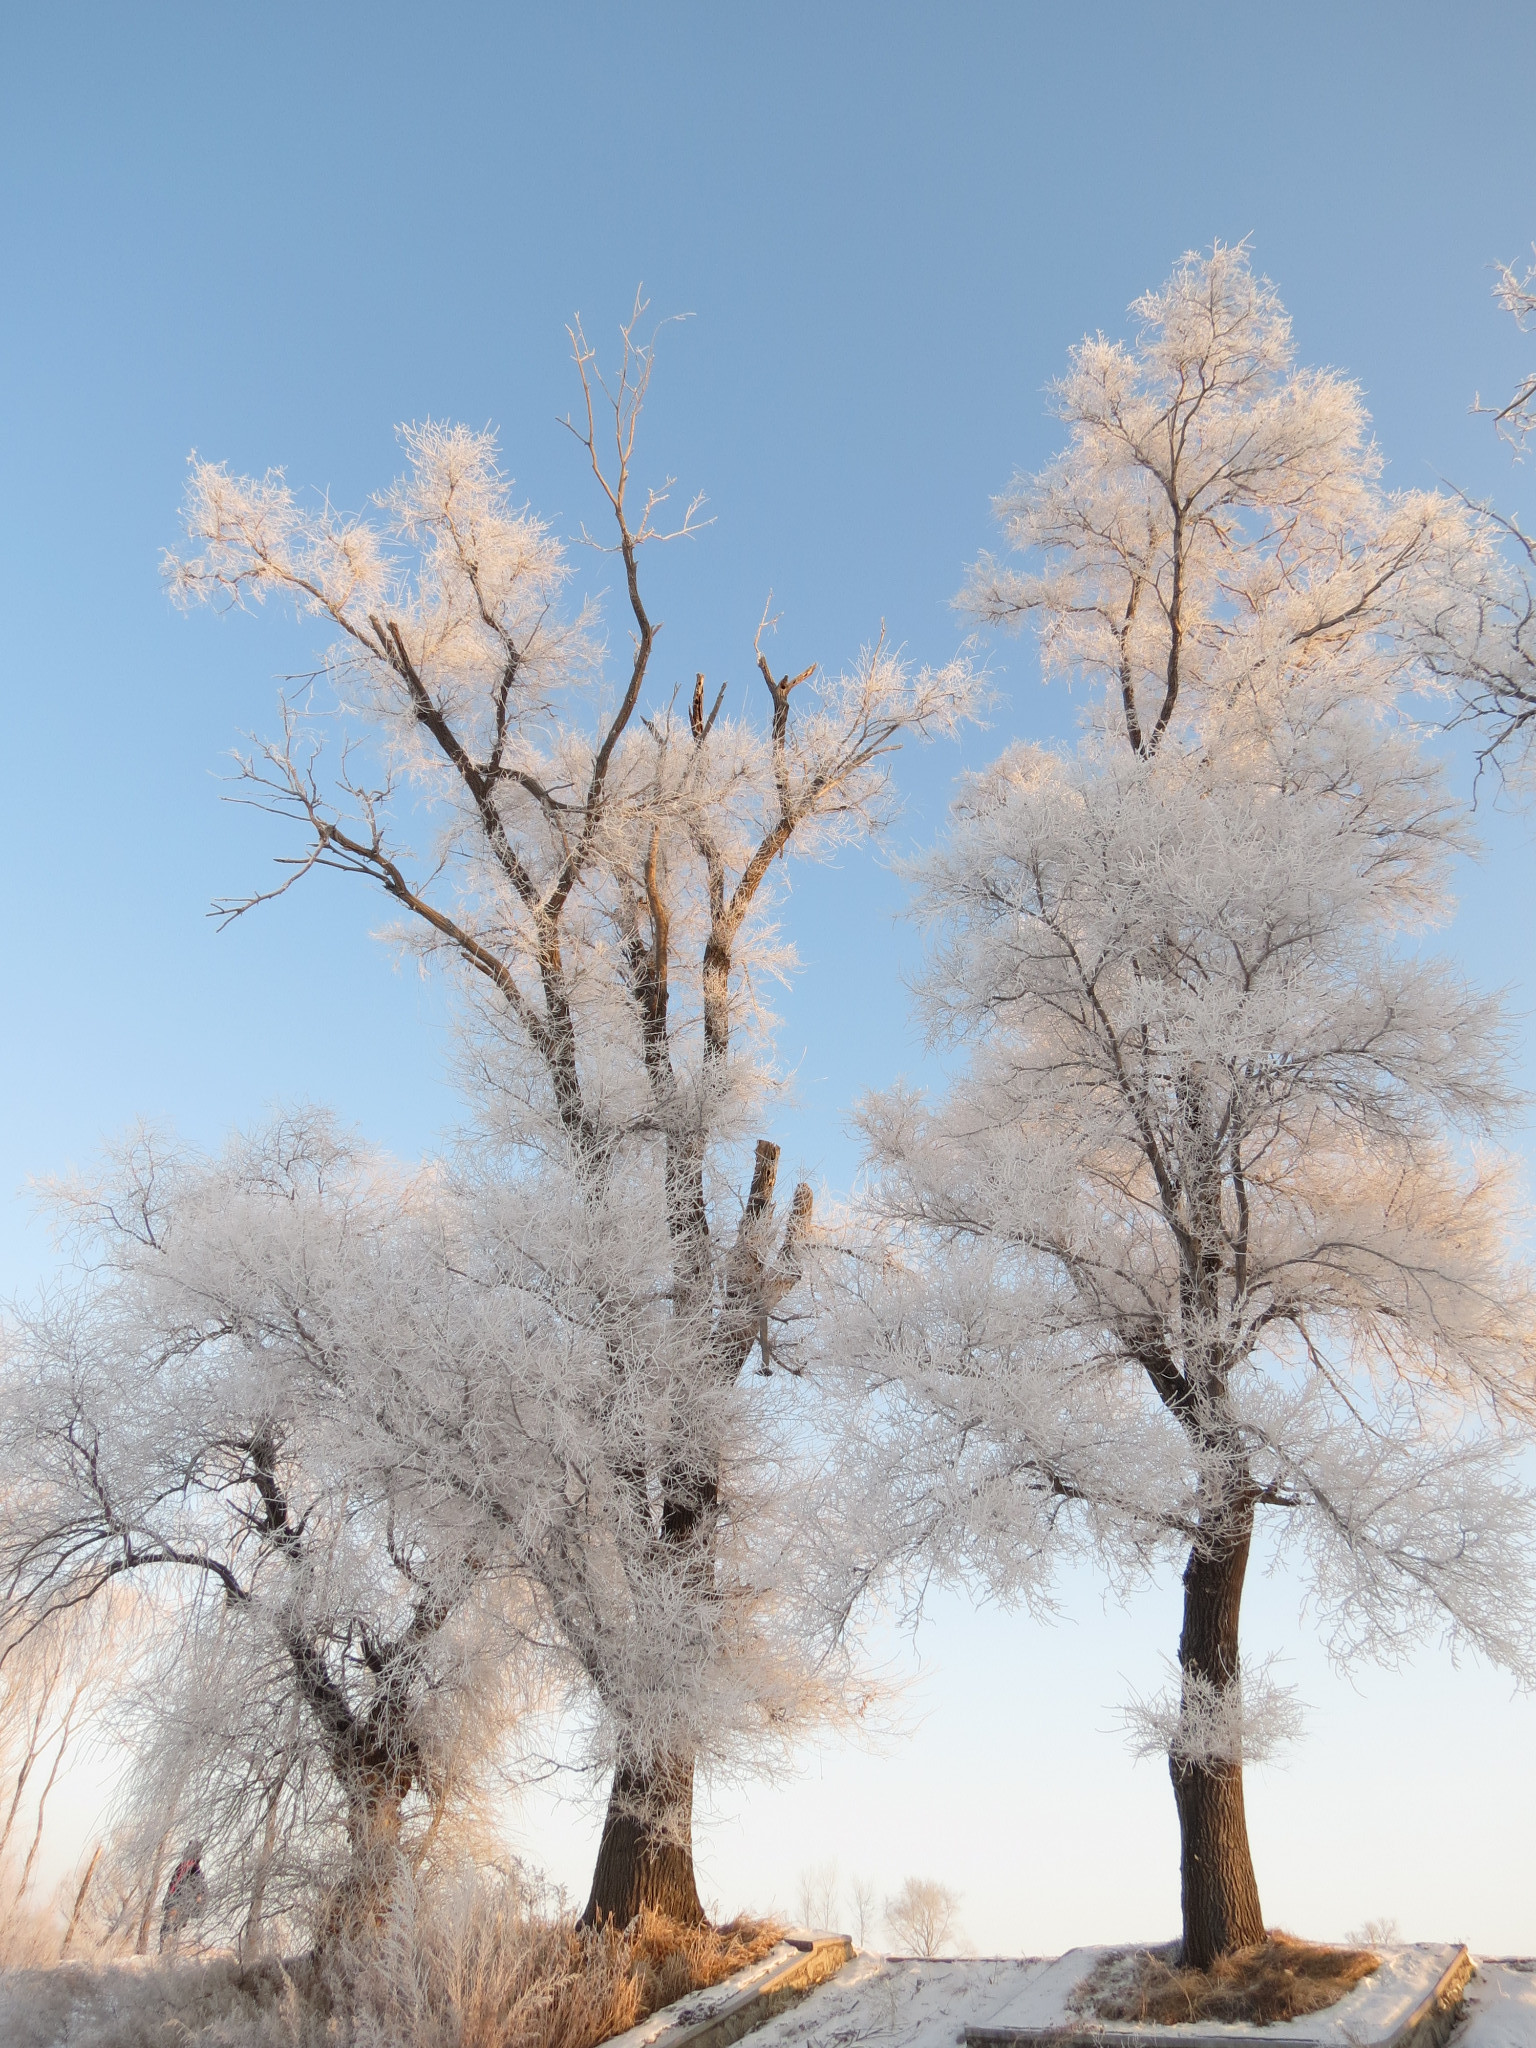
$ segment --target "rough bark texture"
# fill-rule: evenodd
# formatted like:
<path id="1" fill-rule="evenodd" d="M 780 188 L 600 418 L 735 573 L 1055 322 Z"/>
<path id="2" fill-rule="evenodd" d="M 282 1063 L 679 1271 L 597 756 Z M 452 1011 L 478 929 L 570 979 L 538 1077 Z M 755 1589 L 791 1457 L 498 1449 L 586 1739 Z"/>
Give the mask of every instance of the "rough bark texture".
<path id="1" fill-rule="evenodd" d="M 350 1856 L 344 1872 L 326 1898 L 317 1925 L 315 1947 L 318 1954 L 338 1953 L 373 1939 L 384 1924 L 404 1866 L 401 1850 L 402 1806 L 409 1779 L 403 1789 L 383 1775 L 357 1773 L 349 1790 L 347 1826 Z"/>
<path id="2" fill-rule="evenodd" d="M 1173 1757 L 1170 1766 L 1181 1831 L 1182 1959 L 1186 1966 L 1204 1969 L 1220 1956 L 1262 1940 L 1265 1929 L 1247 1833 L 1241 1758 L 1203 1766 Z M 1218 1540 L 1193 1548 L 1184 1572 L 1184 1616 L 1180 1642 L 1181 1674 L 1202 1676 L 1223 1688 L 1237 1681 L 1239 1612 L 1252 1532 L 1252 1506 L 1228 1517 Z"/>
<path id="3" fill-rule="evenodd" d="M 706 1919 L 697 1893 L 691 1839 L 694 1771 L 691 1760 L 679 1759 L 653 1776 L 623 1767 L 616 1772 L 605 1819 L 590 1894 L 580 1925 L 597 1926 L 608 1920 L 624 1927 L 644 1908 L 686 1924 L 701 1925 Z"/>

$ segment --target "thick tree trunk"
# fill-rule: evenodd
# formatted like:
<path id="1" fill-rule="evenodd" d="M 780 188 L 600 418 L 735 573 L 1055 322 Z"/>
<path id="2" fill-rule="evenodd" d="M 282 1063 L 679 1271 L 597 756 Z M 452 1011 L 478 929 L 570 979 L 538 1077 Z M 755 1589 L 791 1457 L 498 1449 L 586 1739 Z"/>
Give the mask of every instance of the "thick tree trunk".
<path id="1" fill-rule="evenodd" d="M 644 1908 L 686 1924 L 704 1924 L 705 1916 L 697 1894 L 691 1835 L 694 1767 L 691 1759 L 677 1758 L 653 1773 L 621 1766 L 615 1773 L 588 1901 L 579 1924 L 594 1927 L 608 1921 L 625 1926 Z"/>
<path id="2" fill-rule="evenodd" d="M 1218 1957 L 1264 1939 L 1264 1925 L 1246 1828 L 1241 1756 L 1200 1764 L 1172 1756 L 1170 1766 L 1181 1831 L 1181 1891 L 1184 1963 L 1205 1970 Z M 1224 1516 L 1220 1535 L 1193 1548 L 1184 1572 L 1184 1613 L 1179 1663 L 1187 1697 L 1190 1677 L 1203 1678 L 1223 1689 L 1238 1682 L 1238 1623 L 1252 1531 L 1252 1505 Z"/>
<path id="3" fill-rule="evenodd" d="M 691 1754 L 669 1758 L 650 1770 L 624 1763 L 616 1767 L 588 1900 L 579 1925 L 627 1925 L 644 1909 L 690 1925 L 704 1925 L 692 1854 L 694 1759 Z M 712 1343 L 697 1361 L 702 1371 L 717 1370 L 727 1382 L 735 1379 L 756 1341 L 762 1341 L 766 1367 L 765 1307 L 760 1293 L 765 1261 L 758 1238 L 771 1212 L 780 1147 L 760 1139 L 730 1280 L 731 1312 L 716 1317 L 709 1304 L 714 1266 L 703 1180 L 703 1142 L 668 1136 L 666 1167 L 668 1226 L 674 1248 L 674 1287 L 678 1311 L 714 1325 Z M 690 1451 L 662 1465 L 660 1535 L 691 1580 L 702 1610 L 714 1600 L 713 1532 L 719 1508 L 718 1463 Z M 729 961 L 713 928 L 705 957 L 706 1035 L 714 1028 L 708 1021 L 713 974 L 721 1002 L 728 993 Z M 664 1105 L 673 1088 L 663 1035 L 655 1038 L 658 1105 Z M 648 1512 L 647 1474 L 638 1468 L 628 1478 L 642 1512 Z M 797 1189 L 794 1217 L 802 1228 L 810 1191 Z M 723 1052 L 729 1017 L 722 1007 L 717 1018 Z M 659 992 L 653 1015 L 665 1021 L 665 993 Z"/>
<path id="4" fill-rule="evenodd" d="M 324 1903 L 317 1931 L 316 1952 L 331 1953 L 368 1945 L 376 1936 L 387 1915 L 391 1893 L 398 1882 L 401 1869 L 402 1804 L 410 1781 L 370 1772 L 356 1772 L 349 1790 L 347 1827 L 349 1850 L 348 1866 Z"/>

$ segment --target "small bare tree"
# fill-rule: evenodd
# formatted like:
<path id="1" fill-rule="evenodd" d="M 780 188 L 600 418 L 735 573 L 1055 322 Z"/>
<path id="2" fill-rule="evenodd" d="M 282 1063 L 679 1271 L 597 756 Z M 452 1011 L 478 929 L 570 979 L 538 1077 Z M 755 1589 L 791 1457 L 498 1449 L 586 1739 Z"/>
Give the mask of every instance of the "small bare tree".
<path id="1" fill-rule="evenodd" d="M 1345 1940 L 1349 1943 L 1367 1948 L 1378 1948 L 1395 1944 L 1401 1940 L 1400 1926 L 1397 1920 L 1391 1917 L 1377 1917 L 1368 1919 L 1345 1935 Z"/>
<path id="2" fill-rule="evenodd" d="M 801 1872 L 798 1887 L 798 1910 L 802 1924 L 810 1929 L 825 1930 L 834 1928 L 838 1915 L 839 1884 L 837 1861 L 832 1860 Z"/>
<path id="3" fill-rule="evenodd" d="M 886 1920 L 894 1939 L 913 1955 L 926 1958 L 937 1956 L 954 1935 L 960 1906 L 960 1895 L 939 1881 L 908 1876 L 898 1893 L 886 1900 L 884 1910 Z"/>
<path id="4" fill-rule="evenodd" d="M 877 1889 L 874 1880 L 866 1876 L 856 1876 L 850 1880 L 848 1890 L 851 1912 L 853 1937 L 857 1948 L 863 1949 L 876 1915 Z"/>

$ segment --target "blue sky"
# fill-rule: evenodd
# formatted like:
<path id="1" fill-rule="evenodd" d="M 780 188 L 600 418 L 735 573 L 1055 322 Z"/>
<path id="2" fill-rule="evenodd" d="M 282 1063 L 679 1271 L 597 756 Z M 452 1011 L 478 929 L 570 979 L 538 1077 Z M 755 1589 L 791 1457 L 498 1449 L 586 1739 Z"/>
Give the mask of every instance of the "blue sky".
<path id="1" fill-rule="evenodd" d="M 1503 396 L 1535 349 L 1490 302 L 1491 262 L 1525 253 L 1536 229 L 1529 95 L 1536 17 L 1521 5 L 548 7 L 163 5 L 18 8 L 0 61 L 0 331 L 6 800 L 0 1286 L 29 1286 L 50 1256 L 20 1189 L 143 1114 L 203 1141 L 296 1095 L 334 1103 L 378 1142 L 415 1155 L 453 1125 L 440 994 L 368 937 L 379 906 L 336 878 L 218 934 L 206 904 L 264 880 L 276 828 L 220 802 L 219 766 L 241 731 L 269 725 L 276 677 L 310 664 L 312 636 L 278 621 L 177 616 L 158 588 L 189 449 L 362 503 L 395 470 L 394 423 L 431 414 L 497 424 L 520 492 L 567 533 L 591 510 L 574 446 L 556 424 L 575 391 L 562 325 L 576 309 L 606 339 L 642 282 L 655 312 L 695 315 L 667 333 L 645 432 L 651 464 L 708 493 L 715 526 L 651 562 L 661 690 L 700 669 L 749 689 L 751 633 L 771 586 L 786 660 L 840 662 L 884 625 L 918 659 L 946 658 L 960 634 L 948 600 L 989 533 L 989 495 L 1056 445 L 1042 389 L 1085 329 L 1124 332 L 1126 305 L 1190 246 L 1247 236 L 1293 312 L 1300 354 L 1360 379 L 1395 483 L 1455 482 L 1536 515 L 1531 481 L 1468 408 L 1475 391 Z M 1132 1768 L 1111 1729 L 1123 1675 L 1146 1691 L 1173 1632 L 1166 1588 L 1123 1616 L 1082 1583 L 1056 1632 L 946 1606 L 912 1710 L 922 1732 L 880 1760 L 829 1755 L 793 1785 L 724 1794 L 712 1869 L 724 1905 L 791 1903 L 795 1871 L 831 1856 L 896 1883 L 910 1866 L 968 1890 L 972 1938 L 999 1949 L 1168 1931 L 1178 1908 L 1171 1800 L 1153 1767 Z M 1308 1933 L 1395 1911 L 1409 1932 L 1536 1949 L 1530 1870 L 1533 1712 L 1486 1673 L 1454 1674 L 1438 1653 L 1349 1689 L 1316 1664 L 1285 1581 L 1253 1617 L 1294 1650 L 1314 1729 L 1292 1770 L 1252 1796 L 1265 1903 Z M 787 920 L 806 967 L 785 1005 L 784 1055 L 799 1083 L 781 1129 L 795 1172 L 845 1185 L 855 1158 L 842 1121 L 857 1091 L 921 1064 L 898 974 L 911 949 L 890 871 L 864 854 L 799 874 Z M 1449 943 L 1479 980 L 1509 986 L 1533 1076 L 1529 821 L 1487 812 L 1488 858 L 1467 876 Z M 1070 700 L 1042 690 L 1027 642 L 992 650 L 1001 695 L 990 731 L 902 762 L 897 850 L 933 834 L 954 774 L 1013 736 L 1070 732 Z M 1408 1787 L 1434 1811 L 1460 1799 L 1485 1817 L 1448 1890 L 1395 1852 L 1341 1897 L 1342 1846 L 1309 1892 L 1313 1845 L 1386 1827 Z M 580 1884 L 591 1816 L 529 1810 L 527 1847 Z M 958 1818 L 1041 1746 L 1056 1760 L 1005 1795 L 1035 1817 L 966 1831 Z M 1046 1884 L 1030 1842 L 1049 1811 L 1058 1862 Z M 911 1820 L 887 1837 L 893 1772 Z"/>

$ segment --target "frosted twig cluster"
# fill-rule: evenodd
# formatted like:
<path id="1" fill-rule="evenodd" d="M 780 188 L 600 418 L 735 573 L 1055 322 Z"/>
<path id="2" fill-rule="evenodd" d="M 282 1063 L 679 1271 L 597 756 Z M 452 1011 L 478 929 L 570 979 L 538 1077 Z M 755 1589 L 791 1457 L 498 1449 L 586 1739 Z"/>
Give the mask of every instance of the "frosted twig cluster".
<path id="1" fill-rule="evenodd" d="M 1277 1684 L 1271 1677 L 1273 1658 L 1254 1671 L 1244 1669 L 1235 1680 L 1221 1687 L 1200 1672 L 1192 1672 L 1164 1693 L 1147 1699 L 1133 1694 L 1124 1708 L 1125 1722 L 1136 1756 L 1166 1756 L 1176 1765 L 1209 1770 L 1217 1766 L 1269 1762 L 1299 1738 L 1304 1720 L 1294 1689 Z"/>

